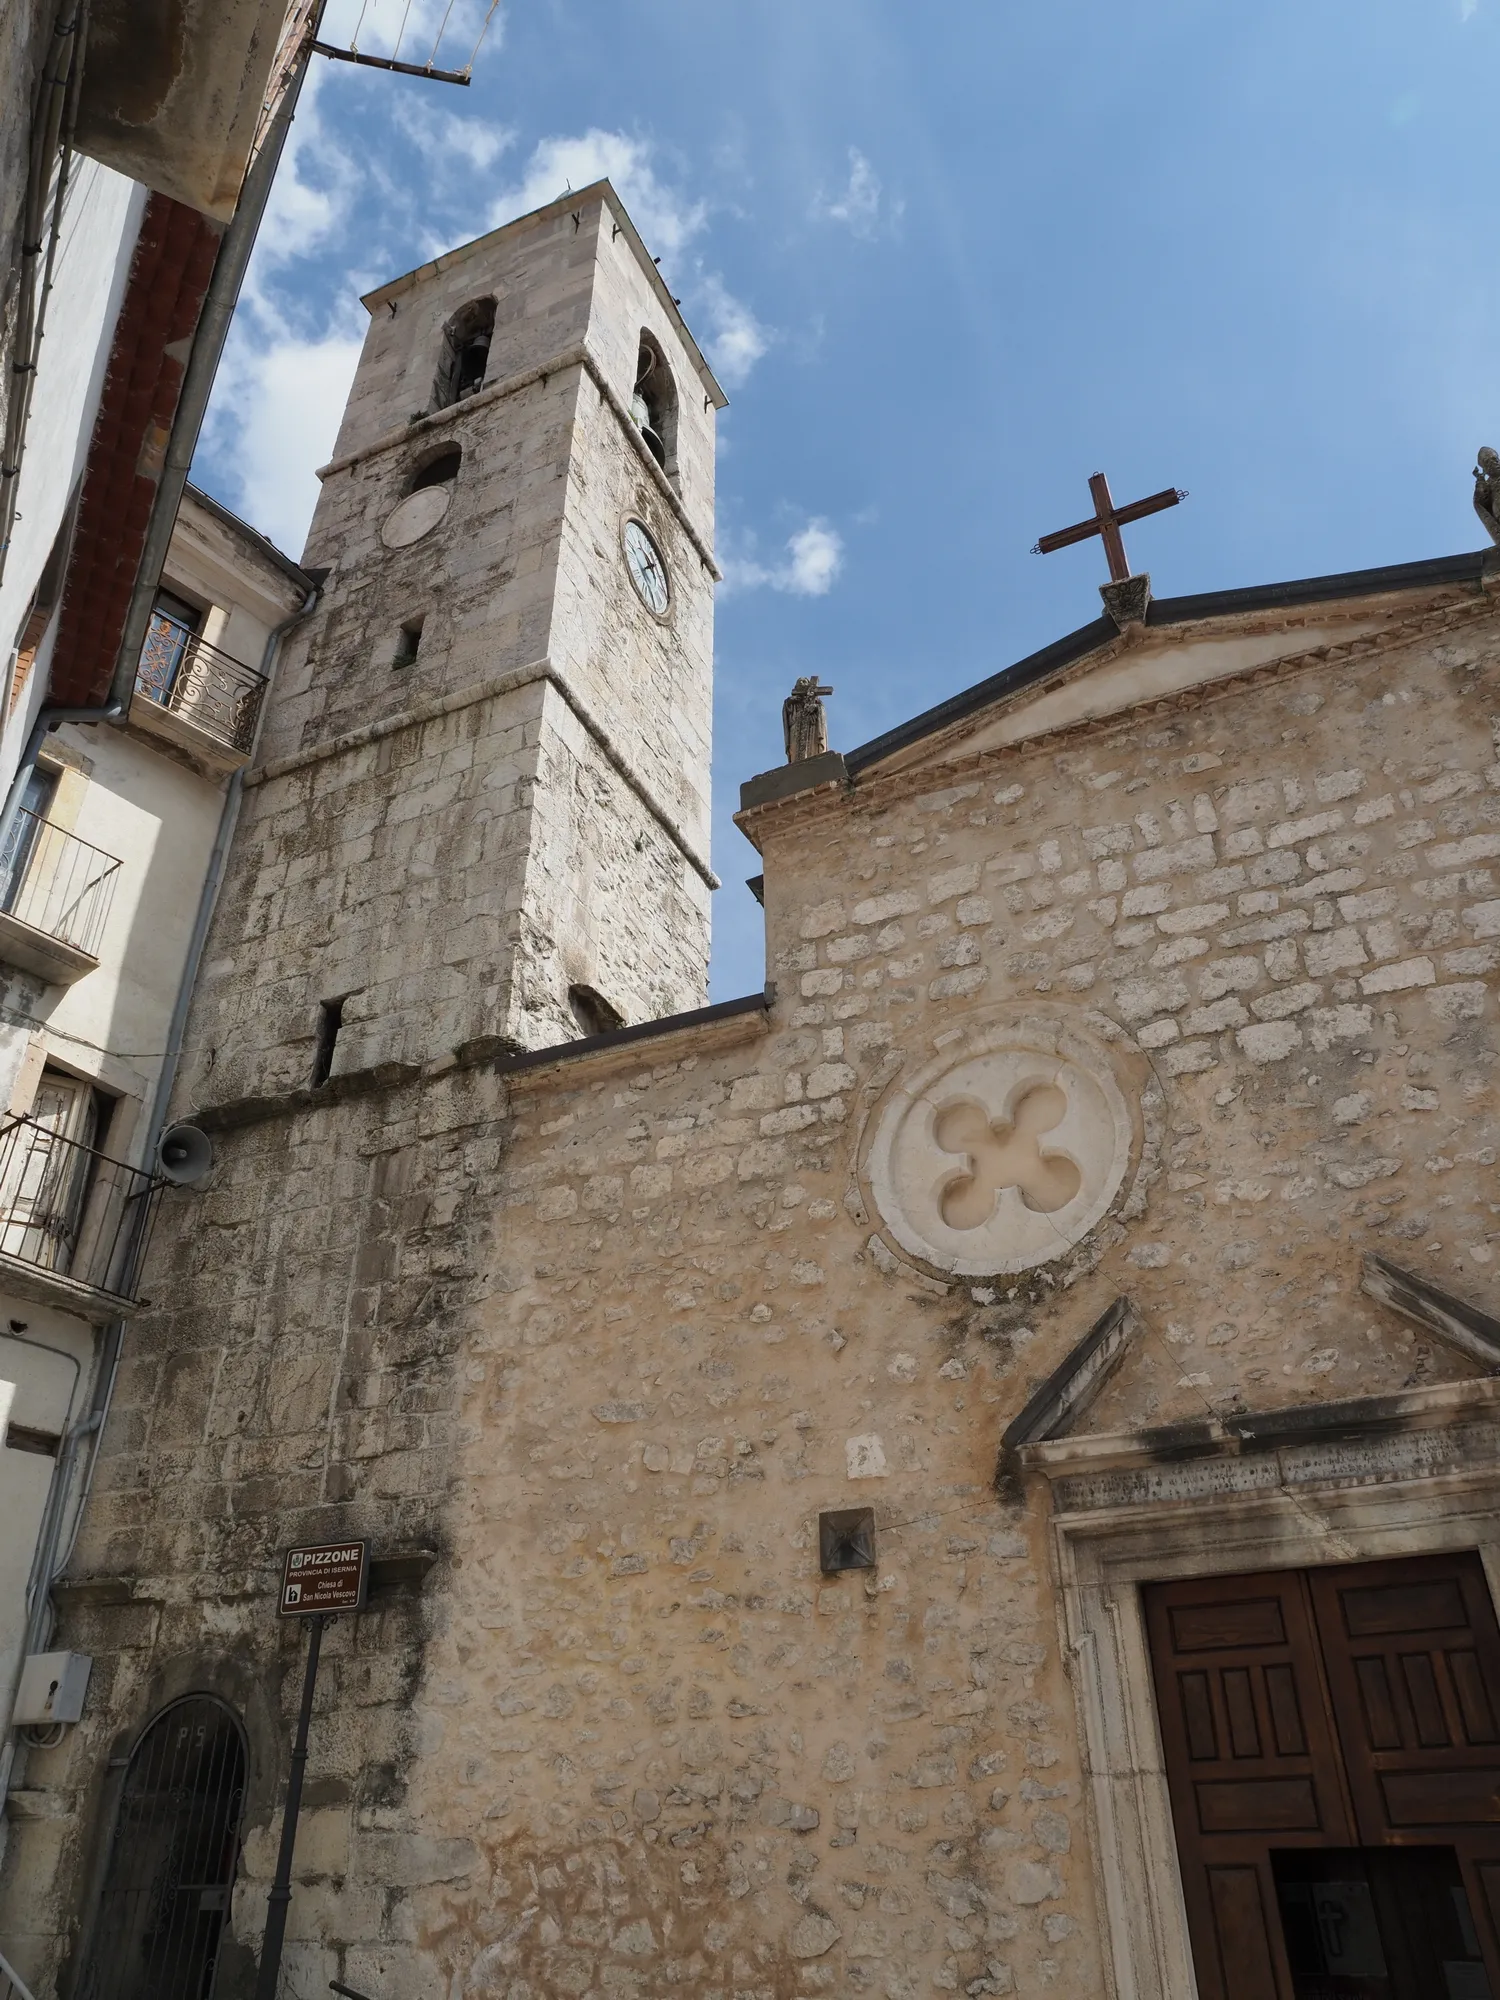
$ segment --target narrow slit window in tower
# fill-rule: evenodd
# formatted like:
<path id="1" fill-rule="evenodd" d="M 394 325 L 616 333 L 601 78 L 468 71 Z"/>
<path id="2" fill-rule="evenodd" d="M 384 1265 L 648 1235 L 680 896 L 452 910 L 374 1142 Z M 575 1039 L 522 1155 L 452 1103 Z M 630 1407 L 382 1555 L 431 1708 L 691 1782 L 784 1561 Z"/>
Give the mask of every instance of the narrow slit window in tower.
<path id="1" fill-rule="evenodd" d="M 346 995 L 335 999 L 322 1002 L 320 1006 L 311 1083 L 314 1089 L 326 1083 L 331 1075 L 337 1039 L 342 1026 L 342 1019 Z"/>
<path id="2" fill-rule="evenodd" d="M 393 668 L 397 670 L 405 669 L 415 663 L 418 657 L 425 618 L 418 616 L 403 623 L 398 631 L 396 647 L 392 662 Z"/>

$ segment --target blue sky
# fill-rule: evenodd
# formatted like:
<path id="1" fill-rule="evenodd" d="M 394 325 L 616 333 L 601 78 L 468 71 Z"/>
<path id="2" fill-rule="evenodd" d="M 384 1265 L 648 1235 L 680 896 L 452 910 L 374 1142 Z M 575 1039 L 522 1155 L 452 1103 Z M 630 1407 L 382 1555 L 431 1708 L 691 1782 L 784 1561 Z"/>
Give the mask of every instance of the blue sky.
<path id="1" fill-rule="evenodd" d="M 1478 545 L 1468 475 L 1479 443 L 1500 443 L 1500 299 L 1492 111 L 1500 68 L 1500 0 L 1264 0 L 1253 10 L 1195 0 L 1066 0 L 917 7 L 868 0 L 502 0 L 467 91 L 324 63 L 316 68 L 235 326 L 194 477 L 297 552 L 363 329 L 358 292 L 602 172 L 610 172 L 730 389 L 721 429 L 719 547 L 729 580 L 718 610 L 714 998 L 754 989 L 763 977 L 760 914 L 741 883 L 760 863 L 730 821 L 742 778 L 781 761 L 779 702 L 798 674 L 830 681 L 833 744 L 852 746 L 1097 615 L 1098 542 L 1040 559 L 1030 544 L 1088 511 L 1087 474 L 1105 469 L 1120 500 L 1176 484 L 1187 504 L 1126 533 L 1132 559 L 1162 596 L 1419 558 Z M 405 0 L 367 0 L 359 45 L 389 53 Z M 456 0 L 439 59 L 463 61 L 486 0 Z M 412 0 L 403 52 L 425 58 L 444 0 Z M 324 38 L 348 41 L 360 0 L 332 0 Z"/>

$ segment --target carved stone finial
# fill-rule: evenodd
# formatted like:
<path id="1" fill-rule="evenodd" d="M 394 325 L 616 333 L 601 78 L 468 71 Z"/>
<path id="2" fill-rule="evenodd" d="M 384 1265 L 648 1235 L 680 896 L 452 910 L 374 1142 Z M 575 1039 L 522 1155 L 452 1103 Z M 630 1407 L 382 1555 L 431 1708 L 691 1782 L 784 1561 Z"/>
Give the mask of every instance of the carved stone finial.
<path id="1" fill-rule="evenodd" d="M 828 749 L 827 724 L 821 700 L 835 691 L 821 684 L 815 675 L 797 679 L 791 694 L 783 703 L 783 726 L 787 763 L 801 762 L 825 754 Z"/>
<path id="2" fill-rule="evenodd" d="M 1479 449 L 1474 473 L 1475 483 L 1473 503 L 1476 514 L 1492 542 L 1500 546 L 1500 453 L 1485 445 Z"/>
<path id="3" fill-rule="evenodd" d="M 1149 573 L 1140 573 L 1099 587 L 1101 598 L 1107 612 L 1122 633 L 1144 625 L 1151 598 Z"/>

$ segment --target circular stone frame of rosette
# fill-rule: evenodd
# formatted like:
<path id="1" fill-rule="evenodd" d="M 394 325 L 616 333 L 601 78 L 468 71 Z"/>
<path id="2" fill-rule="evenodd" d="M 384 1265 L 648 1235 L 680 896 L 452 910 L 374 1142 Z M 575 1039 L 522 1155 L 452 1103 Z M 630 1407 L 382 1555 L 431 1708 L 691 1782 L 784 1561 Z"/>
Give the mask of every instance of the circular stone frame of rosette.
<path id="1" fill-rule="evenodd" d="M 1095 1230 L 1136 1177 L 1142 1151 L 1142 1088 L 1149 1090 L 1149 1069 L 1127 1098 L 1118 1070 L 1138 1067 L 1139 1053 L 1116 1025 L 1101 1016 L 1089 1016 L 1089 1026 L 1066 1014 L 1031 1011 L 975 1022 L 924 1065 L 894 1080 L 866 1126 L 862 1182 L 888 1237 L 909 1258 L 943 1278 L 983 1279 L 1018 1274 L 1067 1255 Z M 979 1106 L 993 1131 L 1008 1124 L 1031 1091 L 1058 1089 L 1066 1105 L 1059 1115 L 1050 1109 L 1033 1141 L 1039 1162 L 1069 1162 L 1077 1188 L 1051 1208 L 1028 1204 L 1018 1183 L 999 1183 L 987 1218 L 965 1227 L 944 1216 L 955 1190 L 985 1171 L 973 1154 L 938 1142 L 938 1124 L 958 1107 Z"/>
<path id="2" fill-rule="evenodd" d="M 452 490 L 450 485 L 439 484 L 419 488 L 401 499 L 386 518 L 380 529 L 381 540 L 388 549 L 398 550 L 412 546 L 439 525 L 448 511 Z"/>

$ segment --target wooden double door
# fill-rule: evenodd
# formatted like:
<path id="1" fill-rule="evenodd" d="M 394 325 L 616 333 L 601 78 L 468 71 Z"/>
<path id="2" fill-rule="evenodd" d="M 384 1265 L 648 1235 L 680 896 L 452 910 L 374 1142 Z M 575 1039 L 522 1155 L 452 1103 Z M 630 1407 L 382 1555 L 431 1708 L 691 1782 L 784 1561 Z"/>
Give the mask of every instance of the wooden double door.
<path id="1" fill-rule="evenodd" d="M 1144 1595 L 1162 1734 L 1200 2000 L 1500 2000 L 1500 1630 L 1478 1555 L 1465 1554 L 1147 1586 Z"/>

